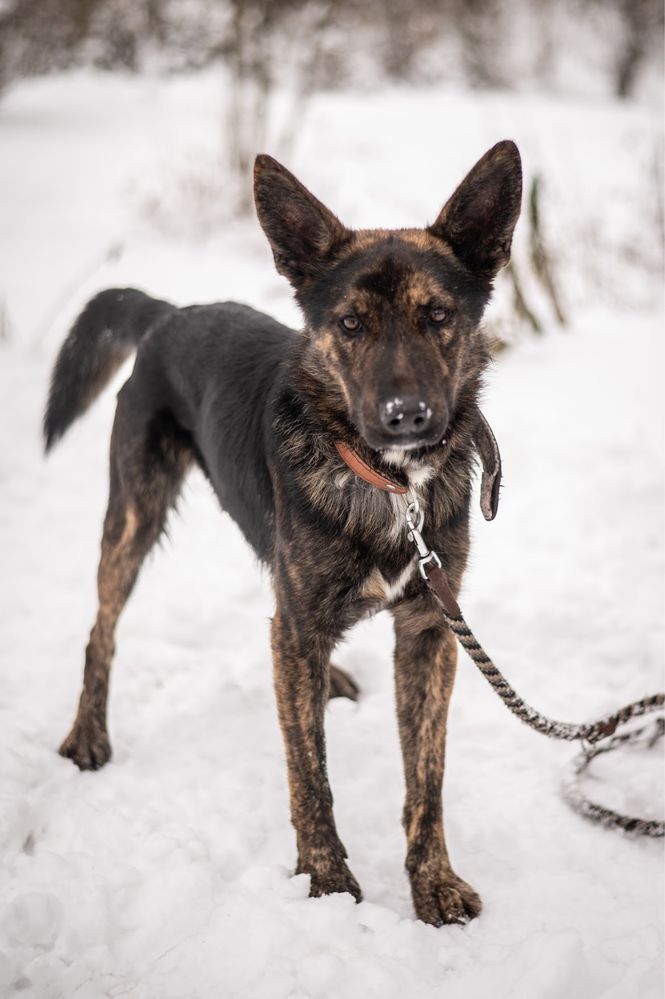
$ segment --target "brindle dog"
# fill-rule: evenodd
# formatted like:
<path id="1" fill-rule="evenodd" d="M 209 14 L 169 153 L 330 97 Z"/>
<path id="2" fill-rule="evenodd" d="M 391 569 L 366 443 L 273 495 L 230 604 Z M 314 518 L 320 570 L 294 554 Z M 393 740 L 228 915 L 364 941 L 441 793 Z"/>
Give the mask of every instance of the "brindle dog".
<path id="1" fill-rule="evenodd" d="M 177 308 L 132 289 L 103 291 L 86 306 L 67 338 L 56 361 L 44 424 L 47 450 L 91 403 L 126 357 L 138 347 L 133 373 L 120 392 L 111 441 L 110 488 L 98 574 L 99 610 L 86 651 L 83 689 L 74 726 L 59 751 L 83 769 L 99 769 L 111 756 L 106 720 L 107 695 L 116 624 L 146 556 L 159 537 L 190 465 L 198 464 L 261 561 L 271 568 L 275 597 L 272 644 L 277 705 L 286 749 L 292 818 L 297 837 L 297 872 L 311 875 L 311 896 L 344 891 L 362 897 L 336 829 L 326 767 L 323 709 L 330 694 L 356 695 L 354 681 L 330 664 L 331 653 L 347 629 L 364 616 L 387 607 L 394 615 L 397 710 L 406 781 L 403 819 L 408 847 L 406 862 L 417 917 L 431 925 L 465 921 L 480 913 L 478 894 L 453 871 L 444 840 L 442 802 L 446 716 L 456 668 L 455 642 L 419 575 L 397 498 L 358 479 L 343 462 L 334 444 L 344 442 L 378 473 L 411 488 L 426 512 L 428 542 L 441 554 L 452 589 L 457 593 L 467 557 L 469 505 L 478 419 L 477 400 L 489 348 L 479 325 L 497 271 L 507 262 L 521 201 L 521 165 L 516 145 L 505 140 L 484 154 L 427 229 L 350 231 L 276 160 L 260 155 L 255 164 L 255 198 L 259 219 L 272 248 L 277 270 L 291 282 L 306 323 L 299 333 L 246 306 L 232 303 Z"/>

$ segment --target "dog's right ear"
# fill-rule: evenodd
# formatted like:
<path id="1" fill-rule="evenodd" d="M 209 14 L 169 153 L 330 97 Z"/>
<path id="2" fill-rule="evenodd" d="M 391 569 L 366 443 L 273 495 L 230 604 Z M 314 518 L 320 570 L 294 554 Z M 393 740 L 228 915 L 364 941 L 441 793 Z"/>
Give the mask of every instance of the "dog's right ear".
<path id="1" fill-rule="evenodd" d="M 277 271 L 287 277 L 296 290 L 321 273 L 350 234 L 340 221 L 285 168 L 270 156 L 262 154 L 256 157 L 254 171 L 254 196 L 258 218 L 271 246 Z"/>

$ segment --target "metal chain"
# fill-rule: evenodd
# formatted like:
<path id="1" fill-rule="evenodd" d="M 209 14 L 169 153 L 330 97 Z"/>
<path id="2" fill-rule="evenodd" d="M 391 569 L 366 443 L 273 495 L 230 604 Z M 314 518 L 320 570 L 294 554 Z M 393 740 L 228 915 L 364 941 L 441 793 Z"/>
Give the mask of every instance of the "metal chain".
<path id="1" fill-rule="evenodd" d="M 452 597 L 447 608 L 429 577 L 438 571 L 447 587 L 439 558 L 424 541 L 421 534 L 424 516 L 416 498 L 410 495 L 406 500 L 406 519 L 409 538 L 418 548 L 420 571 L 438 602 L 447 623 L 476 666 L 509 710 L 525 724 L 548 737 L 569 741 L 580 740 L 585 748 L 573 761 L 573 775 L 564 782 L 563 793 L 568 804 L 581 815 L 612 828 L 618 828 L 628 833 L 662 838 L 665 834 L 665 822 L 628 816 L 593 802 L 585 797 L 578 786 L 580 777 L 596 756 L 629 744 L 646 743 L 651 747 L 665 735 L 665 715 L 658 716 L 654 726 L 644 726 L 625 733 L 615 734 L 617 729 L 631 719 L 662 709 L 665 704 L 665 693 L 650 695 L 592 723 L 574 724 L 550 719 L 531 707 L 516 693 L 476 639 Z M 456 613 L 451 612 L 450 603 L 455 607 Z"/>

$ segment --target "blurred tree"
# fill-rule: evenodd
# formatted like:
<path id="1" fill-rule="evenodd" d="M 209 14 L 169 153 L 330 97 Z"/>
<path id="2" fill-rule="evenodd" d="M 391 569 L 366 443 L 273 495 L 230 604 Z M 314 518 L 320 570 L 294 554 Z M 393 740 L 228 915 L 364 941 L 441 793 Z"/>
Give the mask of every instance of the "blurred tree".
<path id="1" fill-rule="evenodd" d="M 87 64 L 109 69 L 140 70 L 145 65 L 170 70 L 199 68 L 221 60 L 229 66 L 236 81 L 254 79 L 256 92 L 251 103 L 260 105 L 276 79 L 291 73 L 295 89 L 306 89 L 298 80 L 331 87 L 345 81 L 358 84 L 383 75 L 402 80 L 455 80 L 478 88 L 518 86 L 535 81 L 549 84 L 556 79 L 556 64 L 576 59 L 583 70 L 588 64 L 590 43 L 596 56 L 604 51 L 607 83 L 619 96 L 632 96 L 647 62 L 662 59 L 663 6 L 660 0 L 514 0 L 509 4 L 502 0 L 388 0 L 381 4 L 368 4 L 362 0 L 11 0 L 0 0 L 0 86 L 19 78 Z M 620 30 L 597 31 L 599 20 Z"/>
<path id="2" fill-rule="evenodd" d="M 505 53 L 501 43 L 506 33 L 502 20 L 505 16 L 506 6 L 499 0 L 455 0 L 454 17 L 458 25 L 462 46 L 462 57 L 468 79 L 472 86 L 480 89 L 493 88 L 502 88 L 509 85 L 512 66 L 506 64 Z"/>
<path id="3" fill-rule="evenodd" d="M 161 0 L 151 0 L 150 4 L 132 4 L 124 0 L 8 0 L 0 12 L 0 86 L 9 84 L 13 79 L 67 69 L 82 63 L 91 63 L 107 68 L 138 69 L 137 53 L 142 42 L 154 30 L 155 22 L 149 15 L 150 9 L 158 5 Z"/>
<path id="4" fill-rule="evenodd" d="M 662 49 L 663 19 L 663 5 L 661 0 L 618 0 L 618 6 L 624 27 L 623 37 L 616 56 L 615 71 L 615 93 L 621 97 L 633 96 L 637 79 L 640 71 L 654 45 Z"/>
<path id="5" fill-rule="evenodd" d="M 256 153 L 265 148 L 269 123 L 270 100 L 276 84 L 290 94 L 292 106 L 281 134 L 272 136 L 271 147 L 284 156 L 307 97 L 321 85 L 320 66 L 325 35 L 334 7 L 341 7 L 340 0 L 311 0 L 307 4 L 296 0 L 228 0 L 232 13 L 230 26 L 228 64 L 230 70 L 231 90 L 227 107 L 227 138 L 229 165 L 239 184 L 238 208 L 246 212 L 251 206 L 251 166 Z"/>

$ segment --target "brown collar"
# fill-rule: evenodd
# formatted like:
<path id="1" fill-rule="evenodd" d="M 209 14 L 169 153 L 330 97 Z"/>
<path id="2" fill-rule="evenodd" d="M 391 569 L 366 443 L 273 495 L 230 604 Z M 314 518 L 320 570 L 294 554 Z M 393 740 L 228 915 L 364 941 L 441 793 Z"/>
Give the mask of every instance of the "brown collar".
<path id="1" fill-rule="evenodd" d="M 341 441 L 335 441 L 335 448 L 344 462 L 356 475 L 369 484 L 384 491 L 396 494 L 404 494 L 408 493 L 408 488 L 386 477 L 374 469 L 361 458 L 355 450 Z"/>

